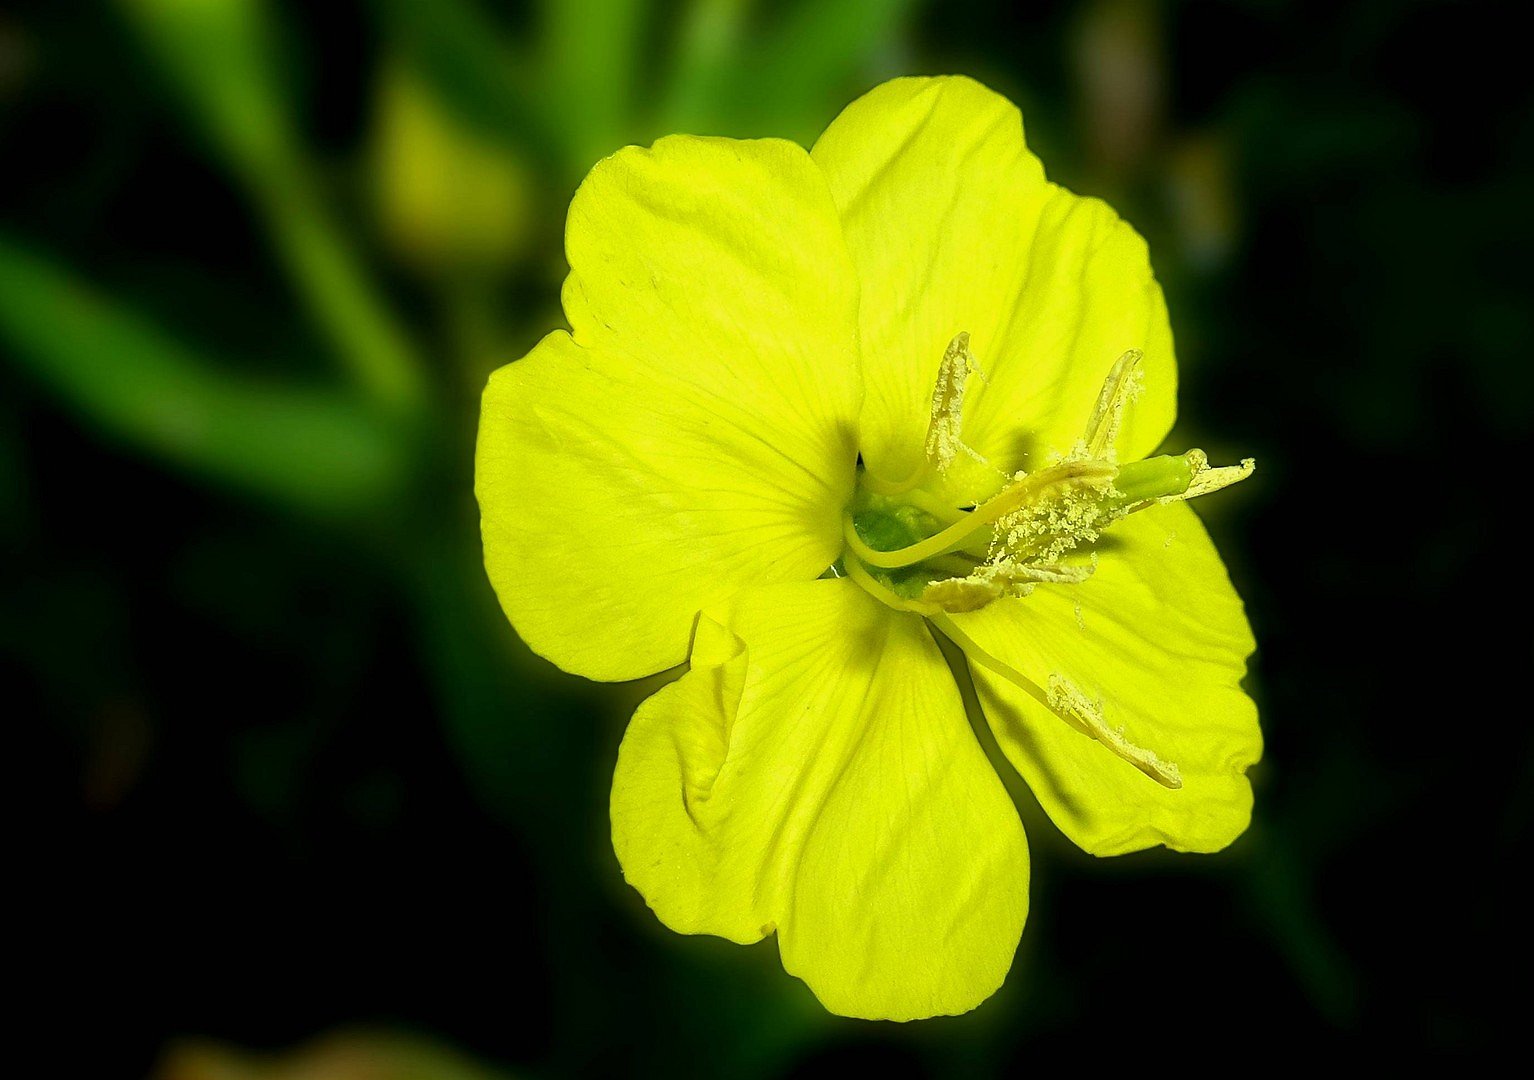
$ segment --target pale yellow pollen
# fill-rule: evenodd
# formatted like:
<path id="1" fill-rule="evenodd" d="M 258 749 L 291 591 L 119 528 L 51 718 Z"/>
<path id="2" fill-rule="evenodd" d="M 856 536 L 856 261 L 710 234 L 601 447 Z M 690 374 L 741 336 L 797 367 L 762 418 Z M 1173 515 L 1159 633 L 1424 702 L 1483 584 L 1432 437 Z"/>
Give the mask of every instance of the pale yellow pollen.
<path id="1" fill-rule="evenodd" d="M 1109 749 L 1116 755 L 1165 787 L 1176 790 L 1182 787 L 1181 772 L 1175 763 L 1164 761 L 1151 750 L 1138 746 L 1126 738 L 1122 728 L 1112 728 L 1105 721 L 1100 703 L 1088 698 L 1071 680 L 1053 672 L 1049 678 L 1047 694 L 1048 705 L 1056 714 Z"/>
<path id="2" fill-rule="evenodd" d="M 1111 368 L 1087 423 L 1080 450 L 1082 456 L 1115 460 L 1114 447 L 1125 411 L 1140 394 L 1143 384 L 1143 372 L 1139 366 L 1144 354 L 1138 349 L 1130 349 L 1123 353 Z"/>
<path id="3" fill-rule="evenodd" d="M 1248 458 L 1233 466 L 1209 467 L 1207 456 L 1202 450 L 1194 449 L 1188 452 L 1187 456 L 1193 469 L 1193 476 L 1186 491 L 1180 494 L 1161 498 L 1159 502 L 1166 503 L 1186 500 L 1207 495 L 1233 485 L 1250 477 L 1255 470 L 1255 459 Z"/>
<path id="4" fill-rule="evenodd" d="M 1104 511 L 1103 499 L 1112 495 L 1111 474 L 1105 474 L 1057 492 L 1054 498 L 1025 504 L 998 522 L 992 545 L 992 557 L 1004 553 L 1017 557 L 1024 556 L 1046 562 L 1056 562 L 1078 546 L 1095 541 L 1109 521 Z"/>
<path id="5" fill-rule="evenodd" d="M 967 577 L 945 579 L 929 583 L 922 592 L 922 602 L 933 605 L 946 612 L 959 613 L 975 611 L 985 607 L 1009 592 L 1004 583 L 972 575 Z M 1017 586 L 1009 595 L 1025 596 L 1030 586 Z"/>
<path id="6" fill-rule="evenodd" d="M 1089 577 L 1095 567 L 1089 565 L 1071 566 L 1056 564 L 1027 564 L 1005 558 L 997 562 L 978 565 L 968 575 L 935 581 L 924 587 L 921 600 L 953 613 L 977 610 L 1000 598 L 1027 596 L 1039 583 L 1078 584 Z"/>
<path id="7" fill-rule="evenodd" d="M 1183 787 L 1180 771 L 1177 765 L 1130 741 L 1121 728 L 1115 729 L 1106 724 L 1100 703 L 1088 698 L 1076 685 L 1057 673 L 1050 674 L 1047 692 L 1016 668 L 1002 661 L 984 649 L 945 612 L 929 616 L 934 624 L 960 648 L 972 662 L 985 668 L 1013 685 L 1079 732 L 1090 737 L 1120 758 L 1163 786 L 1174 790 Z"/>
<path id="8" fill-rule="evenodd" d="M 963 442 L 961 435 L 965 394 L 970 374 L 985 379 L 970 346 L 970 334 L 961 331 L 952 339 L 943 356 L 932 396 L 931 415 L 925 445 L 925 454 L 928 462 L 940 474 L 946 472 L 961 453 L 982 464 L 986 464 L 984 457 Z"/>

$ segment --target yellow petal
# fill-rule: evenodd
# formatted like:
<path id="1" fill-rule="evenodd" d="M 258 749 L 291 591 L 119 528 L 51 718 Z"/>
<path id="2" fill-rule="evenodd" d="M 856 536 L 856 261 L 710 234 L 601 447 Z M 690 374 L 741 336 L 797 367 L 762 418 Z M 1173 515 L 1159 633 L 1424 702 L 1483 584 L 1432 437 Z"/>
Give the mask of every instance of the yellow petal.
<path id="1" fill-rule="evenodd" d="M 852 434 L 860 396 L 855 330 L 856 286 L 829 193 L 805 151 L 790 143 L 672 137 L 648 149 L 628 148 L 600 163 L 581 186 L 569 211 L 564 305 L 574 333 L 557 332 L 493 376 L 484 396 L 476 475 L 488 572 L 513 625 L 533 649 L 571 672 L 602 679 L 632 678 L 682 662 L 696 611 L 747 585 L 817 577 L 840 550 L 840 514 L 850 495 L 857 457 Z"/>
<path id="2" fill-rule="evenodd" d="M 1059 827 L 1085 850 L 1098 855 L 1118 854 L 1161 844 L 1177 850 L 1207 852 L 1222 849 L 1246 829 L 1253 801 L 1245 770 L 1260 758 L 1262 746 L 1255 705 L 1239 685 L 1254 644 L 1241 602 L 1200 520 L 1184 503 L 1150 508 L 1114 525 L 1106 536 L 1096 572 L 1080 585 L 1041 585 L 1027 598 L 999 602 L 979 612 L 953 617 L 982 648 L 1011 664 L 1042 687 L 1062 676 L 1101 705 L 1104 721 L 1130 741 L 1177 765 L 1183 786 L 1175 791 L 1160 785 L 977 664 L 971 664 L 980 699 L 998 743 Z"/>
<path id="3" fill-rule="evenodd" d="M 1027 911 L 1027 845 L 1014 807 L 970 730 L 953 678 L 920 618 L 891 612 L 846 579 L 771 587 L 739 595 L 730 607 L 701 617 L 688 673 L 641 705 L 624 738 L 612 790 L 613 841 L 626 877 L 672 929 L 752 942 L 776 930 L 785 969 L 805 980 L 829 1010 L 854 1017 L 906 1019 L 967 1011 L 996 990 L 1009 967 Z"/>
<path id="4" fill-rule="evenodd" d="M 964 77 L 899 79 L 883 84 L 845 109 L 811 151 L 832 185 L 863 288 L 861 336 L 867 383 L 861 447 L 870 468 L 891 479 L 909 474 L 917 466 L 930 413 L 933 386 L 945 346 L 964 331 L 987 381 L 967 403 L 963 439 L 1003 471 L 1034 467 L 1048 450 L 1067 452 L 1079 437 L 1113 362 L 1130 348 L 1144 350 L 1144 394 L 1126 417 L 1116 445 L 1126 461 L 1147 455 L 1163 439 L 1174 418 L 1176 368 L 1165 307 L 1141 238 L 1102 202 L 1078 197 L 1045 180 L 1041 165 L 1025 146 L 1020 114 L 1008 100 Z"/>

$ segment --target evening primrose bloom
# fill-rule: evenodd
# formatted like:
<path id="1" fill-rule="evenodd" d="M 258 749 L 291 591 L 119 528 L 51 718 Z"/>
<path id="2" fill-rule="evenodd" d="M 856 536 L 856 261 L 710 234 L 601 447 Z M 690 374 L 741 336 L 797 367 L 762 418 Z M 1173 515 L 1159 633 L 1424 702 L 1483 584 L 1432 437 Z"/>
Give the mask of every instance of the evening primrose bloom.
<path id="1" fill-rule="evenodd" d="M 1245 772 L 1262 750 L 1254 705 L 1239 686 L 1254 640 L 1224 567 L 1187 501 L 1246 477 L 1251 463 L 1214 468 L 1200 451 L 1151 457 L 1173 424 L 1176 369 L 1167 315 L 1142 239 L 1108 207 L 1047 182 L 1011 103 L 963 77 L 886 82 L 847 108 L 808 152 L 788 141 L 674 137 L 616 153 L 593 168 L 569 207 L 564 309 L 570 324 L 492 377 L 484 397 L 477 475 L 487 569 L 509 619 L 532 649 L 568 671 L 599 680 L 635 679 L 684 663 L 687 671 L 640 706 L 621 742 L 611 795 L 612 839 L 625 876 L 669 928 L 748 943 L 776 933 L 783 964 L 837 1014 L 899 1020 L 967 1011 L 996 990 L 1009 967 L 1025 920 L 1030 858 L 1017 812 L 971 729 L 937 634 L 961 649 L 997 743 L 1059 827 L 1086 851 L 1105 856 L 1154 846 L 1214 852 L 1245 830 L 1252 803 Z"/>

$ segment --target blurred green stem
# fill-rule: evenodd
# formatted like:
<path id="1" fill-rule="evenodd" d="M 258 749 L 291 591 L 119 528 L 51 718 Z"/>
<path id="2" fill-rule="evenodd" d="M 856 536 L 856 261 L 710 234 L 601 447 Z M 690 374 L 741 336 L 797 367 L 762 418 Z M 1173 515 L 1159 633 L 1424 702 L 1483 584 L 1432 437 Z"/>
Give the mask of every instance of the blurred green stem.
<path id="1" fill-rule="evenodd" d="M 1243 843 L 1248 854 L 1247 886 L 1249 903 L 1258 918 L 1267 924 L 1287 963 L 1317 1009 L 1336 1027 L 1347 1030 L 1355 1022 L 1357 1013 L 1357 977 L 1348 960 L 1331 937 L 1312 900 L 1312 870 L 1292 852 L 1285 831 L 1254 823 Z"/>
<path id="2" fill-rule="evenodd" d="M 322 200 L 282 87 L 269 10 L 264 0 L 118 0 L 192 118 L 261 211 L 279 254 L 313 315 L 356 383 L 377 403 L 397 414 L 419 413 L 425 408 L 425 376 L 403 329 L 396 323 Z"/>
<path id="3" fill-rule="evenodd" d="M 381 304 L 349 244 L 306 186 L 277 194 L 263 190 L 257 196 L 278 250 L 312 314 L 329 335 L 333 347 L 354 378 L 373 400 L 397 413 L 412 415 L 424 411 L 426 390 L 420 367 L 406 336 Z"/>

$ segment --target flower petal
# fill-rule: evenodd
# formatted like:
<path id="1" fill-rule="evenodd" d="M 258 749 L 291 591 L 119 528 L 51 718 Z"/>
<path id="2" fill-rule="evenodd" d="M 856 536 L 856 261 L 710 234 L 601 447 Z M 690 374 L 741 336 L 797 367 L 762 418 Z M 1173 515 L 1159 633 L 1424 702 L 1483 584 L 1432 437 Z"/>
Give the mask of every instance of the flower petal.
<path id="1" fill-rule="evenodd" d="M 570 273 L 562 297 L 574 334 L 552 333 L 524 358 L 495 372 L 484 395 L 475 485 L 481 506 L 487 569 L 508 616 L 529 646 L 567 670 L 601 680 L 638 677 L 682 662 L 696 611 L 750 584 L 817 577 L 840 551 L 840 514 L 850 495 L 857 460 L 853 431 L 861 393 L 855 337 L 856 284 L 828 190 L 805 151 L 791 143 L 671 137 L 648 149 L 628 148 L 598 164 L 575 195 L 566 231 Z"/>
<path id="2" fill-rule="evenodd" d="M 1042 585 L 1027 598 L 1001 602 L 955 620 L 979 645 L 1044 687 L 1052 674 L 1063 675 L 1102 704 L 1105 720 L 1134 743 L 1179 766 L 1183 787 L 1164 788 L 979 665 L 970 664 L 981 701 L 1000 746 L 1059 827 L 1082 848 L 1096 855 L 1118 854 L 1162 844 L 1176 850 L 1207 852 L 1224 848 L 1247 828 L 1253 798 L 1245 771 L 1261 757 L 1262 738 L 1253 701 L 1239 686 L 1255 644 L 1241 602 L 1200 520 L 1185 504 L 1152 507 L 1115 525 L 1105 537 L 1097 571 L 1080 585 Z"/>
<path id="3" fill-rule="evenodd" d="M 862 420 L 862 451 L 871 468 L 893 480 L 918 464 L 940 360 L 953 337 L 963 330 L 988 381 L 966 408 L 964 439 L 1006 472 L 1033 467 L 1044 451 L 1068 451 L 1079 437 L 1113 361 L 1130 348 L 1144 350 L 1145 394 L 1126 417 L 1117 444 L 1125 459 L 1142 458 L 1161 442 L 1174 419 L 1176 368 L 1166 310 L 1142 239 L 1104 203 L 1076 196 L 1045 180 L 1041 165 L 1025 145 L 1020 113 L 1009 101 L 965 77 L 899 79 L 883 84 L 849 106 L 819 139 L 811 153 L 831 183 L 862 284 L 861 337 L 868 393 Z"/>
<path id="4" fill-rule="evenodd" d="M 745 943 L 777 930 L 784 967 L 807 982 L 828 1009 L 848 1016 L 906 1019 L 967 1011 L 997 989 L 1011 963 L 1026 913 L 1029 858 L 1016 810 L 970 729 L 952 676 L 921 620 L 885 609 L 848 580 L 826 580 L 741 593 L 727 610 L 701 617 L 689 672 L 640 706 L 622 742 L 611 801 L 614 845 L 626 876 L 665 923 L 679 932 L 715 934 Z"/>

